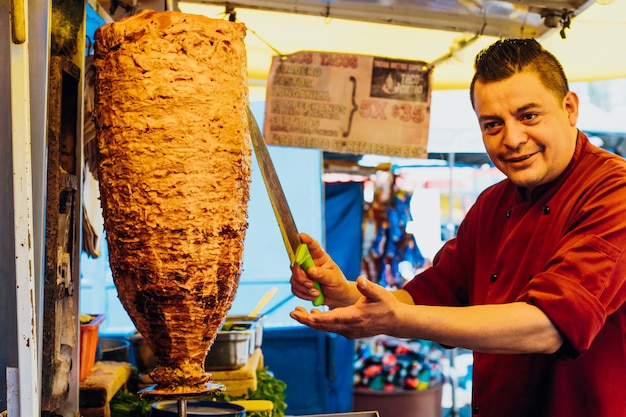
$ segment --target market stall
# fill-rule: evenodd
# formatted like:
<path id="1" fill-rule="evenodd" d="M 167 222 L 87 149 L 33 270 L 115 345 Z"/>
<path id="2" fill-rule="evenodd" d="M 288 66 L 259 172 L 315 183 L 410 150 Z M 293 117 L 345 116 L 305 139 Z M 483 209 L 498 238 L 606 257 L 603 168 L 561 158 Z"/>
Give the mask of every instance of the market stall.
<path id="1" fill-rule="evenodd" d="M 348 51 L 350 56 L 360 56 L 375 68 L 403 66 L 405 78 L 420 79 L 412 88 L 433 77 L 426 88 L 401 93 L 417 102 L 408 114 L 413 122 L 428 122 L 433 111 L 430 93 L 434 90 L 466 87 L 470 77 L 471 58 L 476 50 L 499 36 L 519 34 L 538 37 L 561 58 L 575 82 L 626 77 L 624 55 L 598 46 L 607 40 L 621 39 L 623 2 L 604 5 L 590 1 L 555 2 L 552 8 L 527 2 L 507 3 L 477 10 L 466 8 L 465 2 L 452 2 L 460 10 L 446 10 L 434 28 L 420 21 L 403 21 L 386 5 L 365 14 L 376 17 L 374 22 L 361 14 L 363 5 L 301 3 L 299 13 L 294 13 L 294 4 L 242 3 L 234 8 L 229 4 L 138 2 L 72 2 L 56 1 L 50 4 L 14 1 L 0 7 L 4 41 L 0 43 L 0 57 L 11 64 L 0 69 L 0 121 L 0 146 L 10 163 L 2 165 L 0 184 L 8 197 L 1 205 L 2 255 L 0 266 L 6 276 L 0 301 L 6 319 L 0 325 L 0 333 L 8 335 L 0 355 L 1 368 L 7 371 L 0 380 L 0 410 L 8 409 L 12 417 L 50 413 L 73 416 L 79 408 L 80 389 L 79 360 L 81 224 L 85 211 L 82 203 L 84 135 L 83 87 L 86 71 L 83 40 L 88 51 L 94 41 L 86 36 L 85 15 L 88 6 L 100 17 L 110 21 L 134 8 L 151 7 L 156 9 L 174 7 L 181 10 L 246 23 L 249 33 L 246 42 L 250 96 L 257 104 L 266 100 L 270 64 L 275 54 L 296 59 L 301 51 L 312 50 L 334 55 Z M 321 146 L 317 141 L 303 151 L 301 142 L 283 143 L 277 138 L 273 155 L 278 165 L 306 169 L 315 175 L 314 192 L 295 187 L 291 199 L 304 195 L 316 213 L 300 212 L 294 217 L 301 217 L 320 239 L 327 232 L 323 223 L 322 173 L 325 151 L 343 154 L 360 154 L 354 148 Z M 278 229 L 265 220 L 273 216 L 265 201 L 265 208 L 254 221 L 263 224 L 256 243 L 267 276 L 253 276 L 236 294 L 225 295 L 236 309 L 246 309 L 268 282 L 262 281 L 272 274 L 271 281 L 280 281 L 279 295 L 283 316 L 296 304 L 289 296 L 287 268 L 277 271 L 266 260 L 277 253 L 286 258 Z M 302 413 L 334 412 L 347 406 L 328 394 L 314 405 L 324 409 L 301 408 Z M 623 135 L 594 126 L 593 130 L 608 147 L 623 151 Z M 348 74 L 356 80 L 383 81 L 380 88 L 395 92 L 392 76 L 372 73 L 364 75 Z M 427 124 L 411 131 L 424 137 L 420 149 L 404 156 L 427 157 L 430 136 Z M 246 357 L 247 379 L 254 380 L 261 360 L 255 350 Z M 298 334 L 296 346 L 309 336 L 319 347 L 338 346 L 325 335 Z M 323 373 L 317 365 L 328 364 L 342 355 L 332 352 L 310 366 L 311 376 Z M 331 373 L 317 385 L 322 392 L 337 374 Z M 163 303 L 150 298 L 140 306 L 159 309 Z M 372 106 L 372 116 L 385 116 L 382 107 Z M 418 11 L 399 8 L 400 15 L 417 16 Z M 311 164 L 304 168 L 297 163 L 296 153 Z M 349 125 L 363 137 L 369 128 Z M 512 18 L 512 11 L 521 11 L 523 23 Z M 585 50 L 588 67 L 580 62 L 580 50 Z M 267 345 L 267 357 L 282 358 Z M 284 341 L 283 334 L 275 335 L 276 347 Z M 151 346 L 167 357 L 159 344 L 153 341 Z M 131 269 L 143 262 L 132 262 L 121 268 Z M 217 374 L 227 383 L 236 377 Z M 121 368 L 122 379 L 128 378 L 126 366 Z M 340 131 L 331 125 L 325 133 Z M 354 86 L 353 99 L 361 99 Z M 471 27 L 451 24 L 472 23 Z M 407 151 L 396 143 L 396 150 Z M 141 295 L 131 297 L 134 303 Z M 403 114 L 396 108 L 398 118 Z"/>

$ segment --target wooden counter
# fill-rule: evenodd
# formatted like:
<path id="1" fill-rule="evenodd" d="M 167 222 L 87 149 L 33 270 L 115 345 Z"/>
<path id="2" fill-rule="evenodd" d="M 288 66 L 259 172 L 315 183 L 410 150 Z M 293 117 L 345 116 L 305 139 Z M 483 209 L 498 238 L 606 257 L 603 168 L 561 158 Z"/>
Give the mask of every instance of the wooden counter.
<path id="1" fill-rule="evenodd" d="M 103 361 L 97 361 L 88 375 L 80 384 L 79 401 L 79 407 L 82 417 L 110 417 L 110 401 L 120 388 L 125 386 L 131 374 L 131 365 L 125 362 Z"/>

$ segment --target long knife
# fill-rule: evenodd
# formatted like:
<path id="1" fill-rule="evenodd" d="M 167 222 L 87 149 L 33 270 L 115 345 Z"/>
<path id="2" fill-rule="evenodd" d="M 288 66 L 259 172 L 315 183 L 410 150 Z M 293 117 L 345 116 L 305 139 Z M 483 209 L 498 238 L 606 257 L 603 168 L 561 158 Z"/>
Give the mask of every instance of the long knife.
<path id="1" fill-rule="evenodd" d="M 306 244 L 302 243 L 299 237 L 297 228 L 280 182 L 263 136 L 256 120 L 248 107 L 248 114 L 249 124 L 252 142 L 256 157 L 280 230 L 288 255 L 290 261 L 292 265 L 297 264 L 307 271 L 314 263 Z M 314 282 L 314 286 L 320 291 L 320 295 L 313 301 L 313 305 L 318 306 L 323 304 L 324 298 L 321 288 L 318 282 Z"/>

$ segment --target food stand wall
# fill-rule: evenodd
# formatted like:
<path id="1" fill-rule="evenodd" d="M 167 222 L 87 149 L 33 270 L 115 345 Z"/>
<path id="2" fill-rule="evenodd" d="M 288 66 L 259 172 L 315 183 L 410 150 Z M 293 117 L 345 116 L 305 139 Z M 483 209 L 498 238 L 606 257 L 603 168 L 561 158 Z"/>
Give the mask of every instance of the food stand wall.
<path id="1" fill-rule="evenodd" d="M 46 157 L 46 153 L 48 54 L 49 47 L 48 16 L 50 4 L 44 1 L 32 0 L 25 3 L 28 12 L 26 42 L 22 44 L 13 43 L 11 36 L 9 2 L 0 2 L 0 98 L 0 192 L 2 196 L 0 203 L 0 318 L 0 333 L 4 341 L 0 345 L 0 393 L 0 410 L 7 409 L 7 379 L 5 375 L 7 368 L 17 369 L 23 388 L 19 393 L 20 398 L 9 398 L 26 410 L 36 410 L 39 403 L 37 364 L 39 353 L 37 340 L 24 340 L 20 337 L 33 330 L 38 336 L 41 331 L 40 320 L 41 286 L 43 271 Z M 16 259 L 16 247 L 20 242 L 16 236 L 25 232 L 29 237 L 33 252 L 32 259 Z M 31 183 L 32 187 L 22 188 L 20 192 L 14 193 L 13 170 Z M 16 297 L 16 290 L 31 285 L 34 290 L 26 300 Z M 14 152 L 19 152 L 21 157 L 30 158 L 30 166 L 14 166 Z M 31 273 L 24 275 L 17 273 L 21 261 L 31 262 Z M 19 99 L 17 104 L 29 107 L 30 112 L 24 113 L 16 109 L 12 99 Z M 21 222 L 30 209 L 31 225 Z M 20 72 L 13 64 L 20 61 L 24 66 Z"/>

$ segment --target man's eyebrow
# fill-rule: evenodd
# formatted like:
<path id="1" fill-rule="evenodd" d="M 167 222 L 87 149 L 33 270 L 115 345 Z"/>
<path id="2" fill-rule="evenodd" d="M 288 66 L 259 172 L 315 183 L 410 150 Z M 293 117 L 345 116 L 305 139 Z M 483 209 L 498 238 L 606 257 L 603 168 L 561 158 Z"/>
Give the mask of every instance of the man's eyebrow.
<path id="1" fill-rule="evenodd" d="M 537 103 L 532 103 L 532 102 L 520 107 L 516 110 L 516 112 L 517 114 L 525 112 L 530 109 L 535 107 L 539 107 L 539 104 Z"/>
<path id="2" fill-rule="evenodd" d="M 481 123 L 487 121 L 500 120 L 501 118 L 497 116 L 491 115 L 481 115 L 483 116 L 479 116 L 478 119 L 479 123 Z"/>

